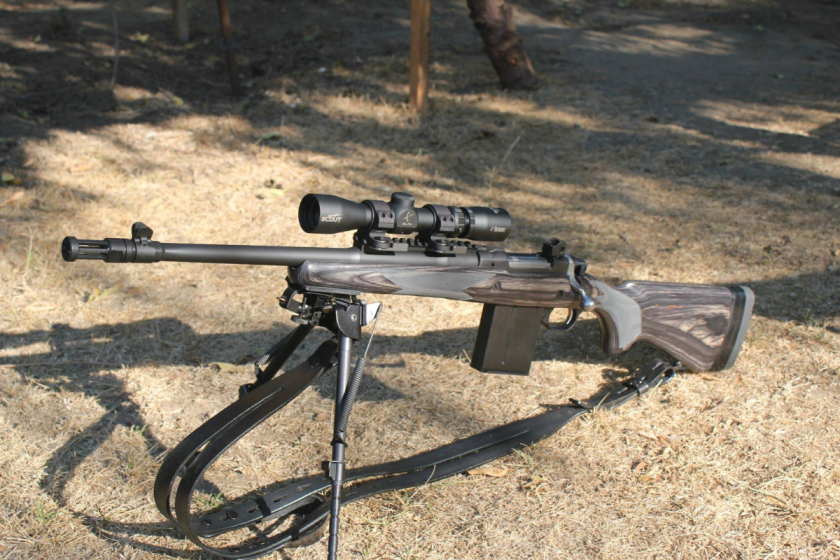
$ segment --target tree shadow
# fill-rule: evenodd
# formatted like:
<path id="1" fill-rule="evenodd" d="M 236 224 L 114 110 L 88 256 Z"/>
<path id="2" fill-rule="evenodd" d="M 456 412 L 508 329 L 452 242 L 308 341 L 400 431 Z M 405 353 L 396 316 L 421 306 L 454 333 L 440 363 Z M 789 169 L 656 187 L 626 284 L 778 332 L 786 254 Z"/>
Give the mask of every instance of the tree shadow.
<path id="1" fill-rule="evenodd" d="M 74 392 L 94 397 L 105 412 L 98 420 L 65 442 L 47 460 L 40 486 L 58 505 L 69 511 L 99 537 L 124 543 L 142 550 L 188 558 L 196 557 L 197 553 L 144 542 L 138 536 L 178 538 L 179 532 L 167 522 L 153 523 L 120 522 L 75 511 L 64 494 L 78 467 L 109 439 L 118 426 L 129 428 L 144 426 L 143 434 L 146 451 L 157 463 L 167 451 L 133 399 L 124 379 L 114 374 L 123 366 L 105 361 L 101 356 L 142 364 L 144 355 L 152 356 L 152 365 L 193 365 L 192 352 L 207 352 L 209 357 L 222 360 L 238 353 L 237 340 L 267 340 L 276 335 L 276 330 L 226 334 L 197 334 L 189 325 L 172 317 L 77 329 L 59 323 L 48 330 L 37 330 L 18 334 L 0 333 L 0 348 L 11 349 L 38 343 L 50 344 L 50 351 L 29 354 L 26 361 L 13 367 L 25 378 L 55 392 Z M 424 334 L 420 339 L 378 335 L 375 347 L 384 348 L 386 353 L 422 351 L 444 356 L 457 354 L 455 347 L 474 336 L 472 329 L 449 329 Z M 401 391 L 391 388 L 375 376 L 367 374 L 358 399 L 376 401 L 407 398 Z M 322 398 L 333 400 L 334 396 L 334 374 L 318 379 L 314 386 Z M 190 350 L 185 353 L 161 352 L 160 340 L 177 340 Z M 224 492 L 206 480 L 201 491 L 224 497 Z M 453 411 L 424 411 L 434 416 L 443 412 L 448 419 L 459 422 L 459 415 Z M 400 366 L 401 360 L 378 364 L 385 367 Z M 460 418 L 460 425 L 473 425 L 474 419 Z M 263 493 L 279 486 L 273 485 L 257 491 Z M 538 358 L 547 356 L 547 350 L 540 349 Z M 235 398 L 236 388 L 234 384 L 231 388 L 231 399 Z M 7 357 L 0 365 L 14 363 Z"/>

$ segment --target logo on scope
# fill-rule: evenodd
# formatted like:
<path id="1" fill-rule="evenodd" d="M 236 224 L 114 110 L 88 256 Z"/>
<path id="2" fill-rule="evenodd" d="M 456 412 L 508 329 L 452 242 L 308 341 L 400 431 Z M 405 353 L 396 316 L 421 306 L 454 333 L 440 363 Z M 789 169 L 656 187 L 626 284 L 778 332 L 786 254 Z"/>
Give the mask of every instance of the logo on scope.
<path id="1" fill-rule="evenodd" d="M 323 216 L 320 221 L 323 222 L 339 223 L 343 217 L 339 214 L 330 214 L 332 215 Z"/>
<path id="2" fill-rule="evenodd" d="M 400 216 L 400 227 L 416 227 L 416 221 L 415 219 L 416 213 L 412 211 L 408 211 Z"/>
<path id="3" fill-rule="evenodd" d="M 492 232 L 497 232 L 501 233 L 505 232 L 507 228 L 500 227 L 496 226 L 494 226 L 490 228 L 491 233 Z"/>

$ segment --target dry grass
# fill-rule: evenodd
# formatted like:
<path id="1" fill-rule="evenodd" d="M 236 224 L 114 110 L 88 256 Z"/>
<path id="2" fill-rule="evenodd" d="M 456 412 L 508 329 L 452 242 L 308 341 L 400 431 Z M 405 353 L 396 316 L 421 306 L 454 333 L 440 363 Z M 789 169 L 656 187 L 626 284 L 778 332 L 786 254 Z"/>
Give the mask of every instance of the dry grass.
<path id="1" fill-rule="evenodd" d="M 259 80 L 249 101 L 239 102 L 125 86 L 114 91 L 118 110 L 94 114 L 96 125 L 23 119 L 11 110 L 0 114 L 0 125 L 15 144 L 0 154 L 3 170 L 25 180 L 0 192 L 0 551 L 0 558 L 153 558 L 202 556 L 164 522 L 152 503 L 151 487 L 163 452 L 235 398 L 237 386 L 250 380 L 249 362 L 293 325 L 275 306 L 286 271 L 267 268 L 177 264 L 121 266 L 61 262 L 57 249 L 63 235 L 124 237 L 135 219 L 149 224 L 161 241 L 345 246 L 350 236 L 306 237 L 296 223 L 297 202 L 306 192 L 327 192 L 355 199 L 385 196 L 394 189 L 412 191 L 421 202 L 505 205 L 516 221 L 508 249 L 530 250 L 555 233 L 602 278 L 748 284 L 757 292 L 756 314 L 737 366 L 725 373 L 681 376 L 673 384 L 621 409 L 584 418 L 542 443 L 496 462 L 510 470 L 506 478 L 460 477 L 414 490 L 383 495 L 344 508 L 343 558 L 840 558 L 840 197 L 840 108 L 830 84 L 806 77 L 828 72 L 820 60 L 804 65 L 777 42 L 757 61 L 756 93 L 736 73 L 750 43 L 739 30 L 719 31 L 708 44 L 665 24 L 643 33 L 590 31 L 577 36 L 571 63 L 544 55 L 559 38 L 535 32 L 532 52 L 545 84 L 536 93 L 498 93 L 480 52 L 436 52 L 432 113 L 420 123 L 407 112 L 403 56 L 370 55 L 363 64 L 338 63 Z M 467 366 L 480 307 L 465 303 L 386 296 L 371 366 L 351 423 L 351 467 L 399 457 L 540 411 L 542 405 L 590 395 L 604 382 L 645 362 L 655 351 L 642 347 L 609 358 L 597 351 L 597 323 L 588 319 L 566 337 L 543 333 L 530 377 L 486 376 Z M 331 376 L 232 449 L 209 476 L 227 495 L 313 471 L 328 454 Z M 620 54 L 657 34 L 687 69 L 673 81 L 664 58 Z M 721 73 L 718 93 L 700 91 L 703 78 L 690 69 L 706 57 L 735 71 Z M 311 547 L 276 554 L 276 558 L 322 558 L 325 541 Z M 446 41 L 473 40 L 463 19 L 455 19 Z M 622 63 L 645 75 L 655 93 L 627 78 Z M 207 365 L 214 360 L 242 364 L 235 373 L 215 372 Z M 5 29 L 5 45 L 38 47 Z M 26 66 L 0 66 L 8 80 L 27 74 Z M 796 78 L 801 73 L 798 90 L 773 74 Z"/>

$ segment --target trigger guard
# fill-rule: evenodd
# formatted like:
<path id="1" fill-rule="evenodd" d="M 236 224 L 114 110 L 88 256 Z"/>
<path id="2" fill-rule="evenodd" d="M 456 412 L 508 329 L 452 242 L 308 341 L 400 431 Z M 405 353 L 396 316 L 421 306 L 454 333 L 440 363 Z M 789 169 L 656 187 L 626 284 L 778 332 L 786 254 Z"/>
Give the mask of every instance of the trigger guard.
<path id="1" fill-rule="evenodd" d="M 553 324 L 549 322 L 551 312 L 545 314 L 542 320 L 542 324 L 548 329 L 561 332 L 570 330 L 576 323 L 582 311 L 576 308 L 570 308 L 569 313 L 565 321 L 560 324 Z"/>

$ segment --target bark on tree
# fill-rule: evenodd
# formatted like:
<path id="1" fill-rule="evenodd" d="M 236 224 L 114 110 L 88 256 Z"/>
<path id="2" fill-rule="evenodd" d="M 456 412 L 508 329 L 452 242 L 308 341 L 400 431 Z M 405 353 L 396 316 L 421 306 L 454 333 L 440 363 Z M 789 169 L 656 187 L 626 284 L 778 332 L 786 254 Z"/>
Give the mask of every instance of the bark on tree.
<path id="1" fill-rule="evenodd" d="M 528 57 L 523 43 L 518 35 L 513 21 L 511 8 L 505 4 L 504 0 L 467 0 L 471 18 L 484 43 L 484 48 L 500 80 L 502 87 L 508 89 L 526 89 L 536 86 L 537 80 L 534 69 Z"/>

